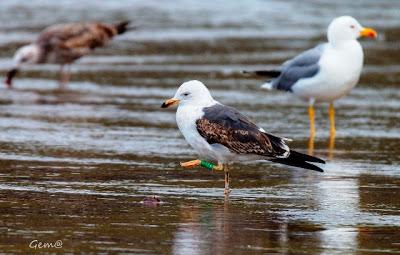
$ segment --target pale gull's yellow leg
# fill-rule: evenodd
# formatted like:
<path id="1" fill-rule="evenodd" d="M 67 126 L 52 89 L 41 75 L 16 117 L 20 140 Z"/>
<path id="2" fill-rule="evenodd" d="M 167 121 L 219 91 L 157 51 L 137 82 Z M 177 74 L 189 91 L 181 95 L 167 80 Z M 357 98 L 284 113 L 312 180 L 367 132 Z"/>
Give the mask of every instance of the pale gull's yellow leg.
<path id="1" fill-rule="evenodd" d="M 330 133 L 331 137 L 333 135 L 334 137 L 336 132 L 335 125 L 335 112 L 333 102 L 331 102 L 329 106 L 329 112 L 330 128 Z"/>
<path id="2" fill-rule="evenodd" d="M 315 118 L 314 103 L 314 99 L 310 99 L 309 108 L 308 108 L 310 127 L 310 134 L 308 148 L 308 153 L 309 155 L 313 155 L 314 147 L 314 139 L 316 131 L 315 130 Z"/>
<path id="3" fill-rule="evenodd" d="M 329 107 L 329 111 L 330 129 L 330 134 L 328 152 L 328 157 L 329 159 L 333 159 L 333 152 L 335 145 L 335 137 L 336 133 L 335 122 L 335 113 L 334 106 L 333 102 L 331 102 Z"/>
<path id="4" fill-rule="evenodd" d="M 310 104 L 308 110 L 309 114 L 310 130 L 310 136 L 315 136 L 315 113 L 313 104 Z"/>

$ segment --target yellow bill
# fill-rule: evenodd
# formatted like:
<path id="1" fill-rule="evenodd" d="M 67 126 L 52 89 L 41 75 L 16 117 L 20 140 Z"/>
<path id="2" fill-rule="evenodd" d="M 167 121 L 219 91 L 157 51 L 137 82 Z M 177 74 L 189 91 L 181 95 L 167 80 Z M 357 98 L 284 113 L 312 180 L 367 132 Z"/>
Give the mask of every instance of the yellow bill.
<path id="1" fill-rule="evenodd" d="M 179 101 L 181 100 L 174 98 L 173 98 L 166 100 L 161 106 L 161 108 L 167 108 L 172 106 L 175 105 L 179 104 Z"/>
<path id="2" fill-rule="evenodd" d="M 363 28 L 360 33 L 360 35 L 361 37 L 376 38 L 378 34 L 377 33 L 374 29 L 370 28 Z"/>

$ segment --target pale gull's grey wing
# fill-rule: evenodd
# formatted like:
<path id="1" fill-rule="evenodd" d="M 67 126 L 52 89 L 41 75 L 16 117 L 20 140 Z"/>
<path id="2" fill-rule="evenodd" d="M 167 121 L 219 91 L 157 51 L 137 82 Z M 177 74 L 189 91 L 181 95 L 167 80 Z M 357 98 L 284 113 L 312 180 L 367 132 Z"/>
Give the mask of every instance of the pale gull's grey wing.
<path id="1" fill-rule="evenodd" d="M 326 44 L 322 44 L 304 52 L 292 59 L 287 61 L 282 65 L 281 74 L 276 78 L 271 80 L 272 87 L 279 90 L 292 91 L 292 87 L 295 83 L 301 79 L 305 78 L 309 78 L 315 76 L 319 72 L 320 68 L 318 63 L 323 53 Z"/>

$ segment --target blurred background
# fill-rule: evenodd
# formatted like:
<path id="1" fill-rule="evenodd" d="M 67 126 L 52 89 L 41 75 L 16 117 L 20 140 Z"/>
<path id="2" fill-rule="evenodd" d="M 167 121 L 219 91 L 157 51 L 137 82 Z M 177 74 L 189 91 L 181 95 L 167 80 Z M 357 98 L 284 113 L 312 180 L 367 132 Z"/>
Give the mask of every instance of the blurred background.
<path id="1" fill-rule="evenodd" d="M 58 65 L 26 66 L 16 78 L 12 91 L 0 85 L 0 250 L 7 253 L 32 252 L 29 243 L 35 239 L 45 242 L 63 241 L 62 252 L 92 252 L 202 254 L 245 253 L 363 254 L 392 253 L 400 251 L 400 96 L 398 88 L 400 81 L 400 0 L 346 0 L 271 1 L 251 0 L 235 1 L 219 0 L 133 1 L 57 0 L 2 0 L 0 4 L 0 75 L 4 76 L 12 64 L 12 56 L 17 48 L 34 40 L 42 29 L 56 23 L 83 21 L 115 22 L 129 19 L 137 29 L 126 33 L 73 65 L 71 81 L 63 91 L 58 88 Z M 179 133 L 175 123 L 175 110 L 164 110 L 159 107 L 164 100 L 173 96 L 178 86 L 185 81 L 195 79 L 203 81 L 217 100 L 237 108 L 270 132 L 294 139 L 291 146 L 307 153 L 308 123 L 306 103 L 281 92 L 266 92 L 258 89 L 263 80 L 242 75 L 241 71 L 275 66 L 326 39 L 326 28 L 333 17 L 352 14 L 363 25 L 376 29 L 379 34 L 378 40 L 362 40 L 365 56 L 365 66 L 359 85 L 346 97 L 337 102 L 337 124 L 336 147 L 332 152 L 328 150 L 329 125 L 326 104 L 317 105 L 315 155 L 329 160 L 322 174 L 264 162 L 234 164 L 232 172 L 232 193 L 227 201 L 223 196 L 223 174 L 202 169 L 182 170 L 177 163 L 197 157 Z M 143 198 L 157 194 L 164 203 L 158 206 L 148 206 L 140 203 Z"/>

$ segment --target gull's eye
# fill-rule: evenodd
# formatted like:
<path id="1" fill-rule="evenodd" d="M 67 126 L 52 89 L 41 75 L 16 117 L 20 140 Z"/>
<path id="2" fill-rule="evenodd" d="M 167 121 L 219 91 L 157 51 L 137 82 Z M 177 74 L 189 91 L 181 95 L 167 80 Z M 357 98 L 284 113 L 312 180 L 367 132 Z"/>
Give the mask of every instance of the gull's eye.
<path id="1" fill-rule="evenodd" d="M 188 92 L 182 93 L 183 97 L 184 95 L 185 97 L 190 95 L 190 93 Z"/>
<path id="2" fill-rule="evenodd" d="M 356 27 L 353 25 L 351 25 L 350 28 L 354 29 Z"/>

